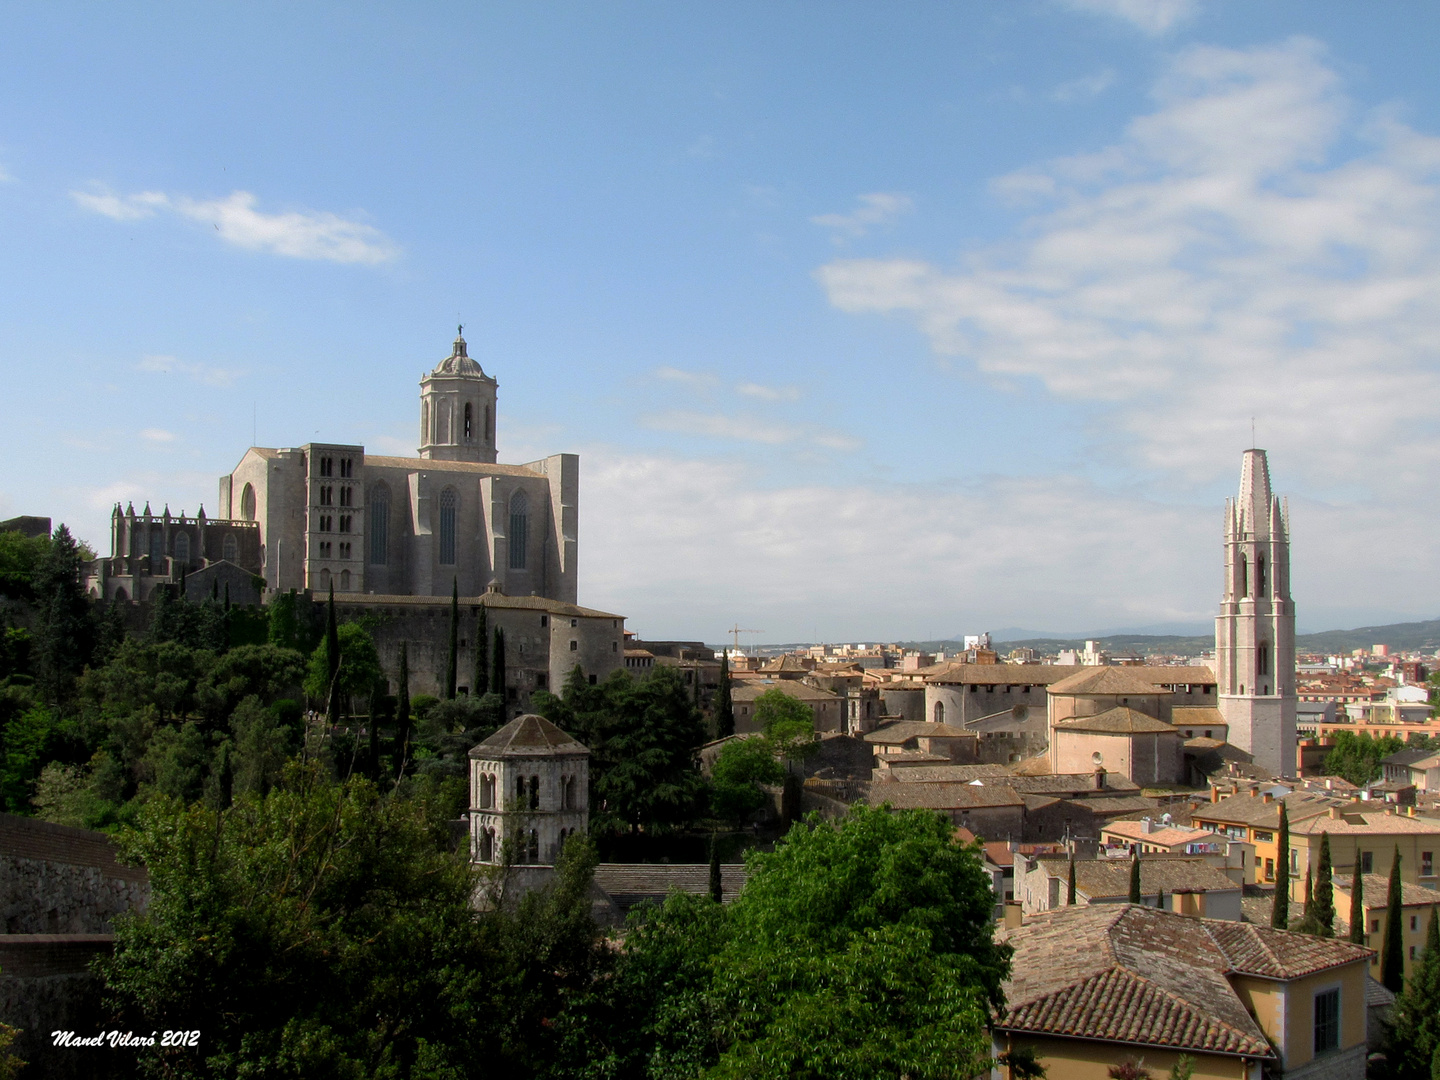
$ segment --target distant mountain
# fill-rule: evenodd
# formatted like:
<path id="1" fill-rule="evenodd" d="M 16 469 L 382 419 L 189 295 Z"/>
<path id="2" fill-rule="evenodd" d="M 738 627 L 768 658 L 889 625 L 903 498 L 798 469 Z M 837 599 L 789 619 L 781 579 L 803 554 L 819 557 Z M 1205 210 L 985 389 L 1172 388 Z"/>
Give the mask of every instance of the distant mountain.
<path id="1" fill-rule="evenodd" d="M 995 648 L 1003 654 L 1017 647 L 1028 647 L 1043 653 L 1053 653 L 1065 649 L 1082 649 L 1086 639 L 1098 641 L 1102 649 L 1112 654 L 1171 654 L 1192 655 L 1214 648 L 1213 631 L 1194 634 L 1147 634 L 1122 632 L 1078 637 L 1044 636 L 996 641 Z M 1367 649 L 1376 644 L 1385 644 L 1398 651 L 1420 650 L 1429 651 L 1440 649 L 1440 619 L 1296 635 L 1297 650 L 1303 653 L 1347 653 L 1355 649 Z"/>
<path id="2" fill-rule="evenodd" d="M 1384 643 L 1395 650 L 1413 650 L 1432 651 L 1440 649 L 1440 619 L 1360 628 L 1349 630 L 1334 630 L 1297 636 L 1297 648 L 1304 652 L 1345 652 Z"/>

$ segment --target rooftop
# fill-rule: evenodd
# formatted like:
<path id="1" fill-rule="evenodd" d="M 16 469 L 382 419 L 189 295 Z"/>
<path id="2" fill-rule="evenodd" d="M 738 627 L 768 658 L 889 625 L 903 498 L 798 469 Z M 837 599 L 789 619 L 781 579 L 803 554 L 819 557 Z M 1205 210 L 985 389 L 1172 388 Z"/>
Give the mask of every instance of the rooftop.
<path id="1" fill-rule="evenodd" d="M 1160 734 L 1177 735 L 1174 726 L 1127 706 L 1119 706 L 1093 716 L 1071 718 L 1054 724 L 1055 732 L 1078 732 L 1102 734 Z M 1051 693 L 1061 693 L 1052 686 Z"/>
<path id="2" fill-rule="evenodd" d="M 901 743 L 917 738 L 964 738 L 973 739 L 977 737 L 974 732 L 942 723 L 922 721 L 896 721 L 884 724 L 863 736 L 866 742 L 881 744 L 890 744 Z"/>
<path id="3" fill-rule="evenodd" d="M 1213 831 L 1179 826 L 1151 827 L 1148 832 L 1145 821 L 1112 821 L 1103 827 L 1104 833 L 1139 842 L 1168 847 L 1186 843 L 1224 841 L 1225 837 Z"/>
<path id="4" fill-rule="evenodd" d="M 1398 834 L 1421 835 L 1440 835 L 1440 821 L 1426 817 L 1415 817 L 1378 810 L 1355 810 L 1348 807 L 1334 809 L 1338 812 L 1306 818 L 1303 822 L 1291 821 L 1291 835 L 1317 836 L 1323 832 L 1335 835 L 1369 835 L 1382 836 Z"/>
<path id="5" fill-rule="evenodd" d="M 1142 895 L 1153 895 L 1158 890 L 1165 892 L 1238 891 L 1242 888 L 1219 870 L 1211 866 L 1201 858 L 1159 858 L 1141 857 L 1140 862 Z M 1131 871 L 1131 858 L 1076 860 L 1077 891 L 1092 900 L 1111 900 L 1128 896 Z M 1051 859 L 1041 856 L 1039 866 L 1051 877 L 1068 878 L 1068 857 Z"/>
<path id="6" fill-rule="evenodd" d="M 646 900 L 661 902 L 673 891 L 702 895 L 709 892 L 709 864 L 615 864 L 599 863 L 594 870 L 594 882 L 611 897 L 623 912 Z M 722 902 L 732 902 L 743 888 L 747 877 L 747 868 L 742 864 L 721 864 Z"/>
<path id="7" fill-rule="evenodd" d="M 1266 801 L 1261 795 L 1254 793 L 1242 793 L 1228 796 L 1213 804 L 1200 804 L 1192 814 L 1192 819 L 1279 829 L 1280 800 Z M 1308 792 L 1293 792 L 1282 797 L 1286 806 L 1292 832 L 1297 828 L 1300 821 L 1326 813 L 1336 801 Z"/>
<path id="8" fill-rule="evenodd" d="M 533 714 L 526 714 L 516 718 L 470 750 L 469 757 L 474 758 L 564 756 L 588 755 L 589 751 L 585 746 L 543 717 Z"/>
<path id="9" fill-rule="evenodd" d="M 1372 910 L 1385 907 L 1388 901 L 1389 876 L 1371 873 L 1363 875 L 1362 891 L 1365 907 Z M 1417 884 L 1401 881 L 1401 902 L 1404 907 L 1440 905 L 1440 892 Z M 1334 878 L 1334 889 L 1349 899 L 1352 880 L 1347 874 Z"/>
<path id="10" fill-rule="evenodd" d="M 776 680 L 765 678 L 754 678 L 736 682 L 732 689 L 732 701 L 750 703 L 767 691 L 776 689 L 796 699 L 808 701 L 832 701 L 841 700 L 840 696 L 830 691 L 815 687 L 798 680 Z"/>
<path id="11" fill-rule="evenodd" d="M 1013 788 L 1006 786 L 978 786 L 965 783 L 896 783 L 872 783 L 868 799 L 872 807 L 887 804 L 896 809 L 960 810 L 1007 806 L 1022 807 L 1025 803 Z"/>
<path id="12" fill-rule="evenodd" d="M 1153 695 L 1170 692 L 1163 689 L 1154 681 L 1138 674 L 1143 668 L 1100 666 L 1084 668 L 1079 672 L 1049 685 L 1048 693 L 1058 695 Z"/>

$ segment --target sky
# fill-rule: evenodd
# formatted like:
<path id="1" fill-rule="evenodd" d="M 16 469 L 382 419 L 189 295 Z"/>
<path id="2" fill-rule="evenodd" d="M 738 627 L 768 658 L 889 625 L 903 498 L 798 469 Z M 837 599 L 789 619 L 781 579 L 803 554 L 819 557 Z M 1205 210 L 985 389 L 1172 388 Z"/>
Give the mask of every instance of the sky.
<path id="1" fill-rule="evenodd" d="M 1220 599 L 1222 510 L 1251 441 L 1269 451 L 1274 489 L 1290 498 L 1294 594 L 1301 631 L 1436 617 L 1440 528 L 1440 89 L 1432 68 L 1440 5 L 1392 0 L 1041 0 L 894 3 L 701 3 L 96 5 L 7 3 L 0 43 L 0 515 L 48 514 L 106 554 L 114 502 L 214 512 L 217 481 L 249 447 L 347 441 L 387 455 L 416 452 L 419 378 L 447 354 L 457 323 L 498 390 L 501 461 L 581 454 L 580 602 L 624 615 L 643 637 L 755 641 L 925 639 L 1015 627 L 1070 633 L 1205 625 Z"/>

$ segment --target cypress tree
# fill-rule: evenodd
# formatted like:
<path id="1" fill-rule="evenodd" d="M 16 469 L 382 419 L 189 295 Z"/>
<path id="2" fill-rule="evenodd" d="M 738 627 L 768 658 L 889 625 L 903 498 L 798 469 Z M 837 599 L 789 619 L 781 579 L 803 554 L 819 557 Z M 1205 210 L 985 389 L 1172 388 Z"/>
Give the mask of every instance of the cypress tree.
<path id="1" fill-rule="evenodd" d="M 1313 877 L 1310 869 L 1307 864 L 1306 873 L 1304 895 L 1304 900 L 1302 910 L 1302 920 L 1308 920 L 1313 913 Z"/>
<path id="2" fill-rule="evenodd" d="M 1288 811 L 1282 800 L 1280 807 L 1278 851 L 1275 892 L 1272 910 L 1271 925 L 1277 929 L 1287 929 L 1289 921 L 1289 878 L 1290 856 Z"/>
<path id="3" fill-rule="evenodd" d="M 75 681 L 91 658 L 93 624 L 81 577 L 84 562 L 78 545 L 65 525 L 61 524 L 55 529 L 45 553 L 38 559 L 32 578 L 37 617 L 34 653 L 37 664 L 38 683 L 47 701 L 56 702 L 69 698 Z M 159 590 L 156 608 L 158 612 L 169 597 L 168 590 Z"/>
<path id="4" fill-rule="evenodd" d="M 340 649 L 334 599 L 333 580 L 329 587 L 327 610 L 326 643 L 329 678 L 329 688 L 327 704 L 327 722 L 332 730 L 339 725 L 339 674 L 341 663 Z"/>
<path id="5" fill-rule="evenodd" d="M 395 744 L 393 753 L 397 782 L 403 773 L 405 762 L 408 756 L 408 743 L 411 719 L 410 710 L 408 655 L 408 642 L 402 640 L 400 648 L 397 694 Z"/>
<path id="6" fill-rule="evenodd" d="M 1067 898 L 1067 905 L 1072 906 L 1076 905 L 1077 899 L 1076 864 L 1074 856 L 1072 852 L 1069 862 L 1068 873 Z"/>
<path id="7" fill-rule="evenodd" d="M 1402 992 L 1396 1000 L 1392 1016 L 1392 1026 L 1386 1048 L 1386 1057 L 1395 1068 L 1394 1075 L 1425 1077 L 1440 1053 L 1440 920 L 1432 906 L 1425 948 Z"/>
<path id="8" fill-rule="evenodd" d="M 449 644 L 445 675 L 445 699 L 450 700 L 456 697 L 458 650 L 458 579 L 452 579 L 452 598 L 450 608 L 449 633 Z"/>
<path id="9" fill-rule="evenodd" d="M 715 702 L 716 738 L 725 738 L 735 733 L 731 686 L 728 661 L 728 651 L 722 650 L 718 687 Z"/>
<path id="10" fill-rule="evenodd" d="M 1349 940 L 1354 944 L 1365 945 L 1365 912 L 1363 890 L 1362 860 L 1357 841 L 1351 887 L 1349 918 Z"/>
<path id="11" fill-rule="evenodd" d="M 1139 905 L 1142 901 L 1140 866 L 1138 852 L 1132 856 L 1132 862 L 1130 870 L 1130 876 L 1128 902 Z"/>
<path id="12" fill-rule="evenodd" d="M 477 620 L 474 639 L 475 643 L 472 685 L 472 694 L 478 697 L 486 694 L 489 690 L 489 676 L 490 672 L 488 615 L 482 602 Z"/>
<path id="13" fill-rule="evenodd" d="M 1327 832 L 1322 831 L 1319 863 L 1315 884 L 1313 903 L 1314 918 L 1312 922 L 1319 928 L 1315 931 L 1320 937 L 1330 938 L 1334 936 L 1335 913 L 1333 887 L 1333 870 L 1330 846 Z"/>
<path id="14" fill-rule="evenodd" d="M 494 629 L 491 663 L 490 692 L 498 694 L 503 698 L 506 692 L 505 642 L 503 628 L 498 626 Z"/>
<path id="15" fill-rule="evenodd" d="M 1165 899 L 1162 886 L 1161 888 L 1157 888 L 1157 909 L 1164 909 L 1165 903 L 1164 904 Z"/>
<path id="16" fill-rule="evenodd" d="M 230 587 L 228 582 L 225 583 L 223 606 L 224 611 L 228 613 L 231 609 Z"/>
<path id="17" fill-rule="evenodd" d="M 1395 848 L 1389 880 L 1386 927 L 1381 959 L 1382 984 L 1393 992 L 1400 993 L 1404 985 L 1403 908 L 1402 904 L 1401 857 L 1397 844 Z"/>
<path id="18" fill-rule="evenodd" d="M 716 833 L 712 832 L 709 855 L 709 890 L 711 898 L 717 903 L 722 902 L 723 895 L 721 869 Z"/>

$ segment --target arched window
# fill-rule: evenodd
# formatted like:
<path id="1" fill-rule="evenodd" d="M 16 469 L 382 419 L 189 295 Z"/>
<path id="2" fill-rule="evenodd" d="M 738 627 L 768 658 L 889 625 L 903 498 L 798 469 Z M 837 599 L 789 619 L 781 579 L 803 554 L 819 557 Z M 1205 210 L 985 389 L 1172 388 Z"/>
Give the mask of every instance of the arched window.
<path id="1" fill-rule="evenodd" d="M 450 403 L 442 398 L 437 404 L 437 443 L 450 443 L 454 441 L 451 429 L 452 423 L 452 409 Z"/>
<path id="2" fill-rule="evenodd" d="M 174 556 L 177 561 L 182 564 L 188 564 L 190 560 L 190 539 L 187 533 L 181 532 L 176 535 L 174 543 Z"/>
<path id="3" fill-rule="evenodd" d="M 343 569 L 340 574 L 340 580 L 339 587 L 340 591 L 349 591 L 351 575 L 349 569 Z"/>
<path id="4" fill-rule="evenodd" d="M 427 400 L 422 402 L 421 445 L 429 445 L 432 441 L 430 426 L 430 404 Z"/>
<path id="5" fill-rule="evenodd" d="M 1270 649 L 1268 643 L 1260 643 L 1257 647 L 1257 674 L 1263 676 L 1270 674 Z"/>
<path id="6" fill-rule="evenodd" d="M 372 490 L 369 497 L 369 522 L 370 526 L 369 545 L 369 562 L 376 565 L 388 565 L 388 519 L 390 507 L 390 497 L 388 487 L 383 484 L 377 484 Z"/>
<path id="7" fill-rule="evenodd" d="M 161 564 L 165 558 L 165 546 L 163 532 L 159 527 L 152 527 L 149 536 L 149 544 L 152 567 L 152 573 L 157 573 Z"/>
<path id="8" fill-rule="evenodd" d="M 937 701 L 934 706 L 933 713 L 933 721 L 938 724 L 944 723 L 944 715 L 945 711 L 943 702 Z"/>
<path id="9" fill-rule="evenodd" d="M 1248 597 L 1249 593 L 1248 576 L 1248 558 L 1242 553 L 1239 559 L 1239 571 L 1238 594 L 1242 597 Z"/>
<path id="10" fill-rule="evenodd" d="M 466 442 L 471 441 L 473 436 L 473 411 L 471 403 L 466 402 L 464 406 L 463 415 L 463 437 Z"/>
<path id="11" fill-rule="evenodd" d="M 439 561 L 441 565 L 453 565 L 456 561 L 456 533 L 458 497 L 453 488 L 446 488 L 440 496 Z"/>
<path id="12" fill-rule="evenodd" d="M 240 516 L 243 520 L 250 521 L 256 520 L 256 496 L 253 486 L 247 482 L 242 491 L 240 505 Z"/>
<path id="13" fill-rule="evenodd" d="M 129 597 L 127 592 L 123 586 L 117 588 L 113 599 L 117 602 L 128 602 Z"/>
<path id="14" fill-rule="evenodd" d="M 528 542 L 528 503 L 524 492 L 517 490 L 512 496 L 509 506 L 510 513 L 509 536 L 509 560 L 508 564 L 511 569 L 525 569 L 527 565 L 526 557 Z"/>
<path id="15" fill-rule="evenodd" d="M 222 546 L 222 558 L 226 561 L 234 563 L 238 561 L 238 541 L 234 533 L 225 535 Z"/>
<path id="16" fill-rule="evenodd" d="M 539 807 L 539 777 L 533 774 L 529 780 L 529 808 L 536 811 Z"/>
<path id="17" fill-rule="evenodd" d="M 486 828 L 479 831 L 478 858 L 480 862 L 492 862 L 494 855 L 494 829 Z"/>
<path id="18" fill-rule="evenodd" d="M 491 407 L 487 404 L 485 408 L 485 438 L 487 442 L 493 442 L 493 425 Z"/>
<path id="19" fill-rule="evenodd" d="M 532 829 L 528 835 L 528 849 L 526 862 L 533 864 L 539 864 L 539 841 L 538 830 Z"/>
<path id="20" fill-rule="evenodd" d="M 1257 595 L 1264 597 L 1267 591 L 1266 566 L 1264 555 L 1257 556 Z"/>

